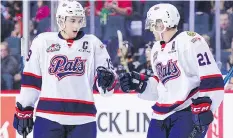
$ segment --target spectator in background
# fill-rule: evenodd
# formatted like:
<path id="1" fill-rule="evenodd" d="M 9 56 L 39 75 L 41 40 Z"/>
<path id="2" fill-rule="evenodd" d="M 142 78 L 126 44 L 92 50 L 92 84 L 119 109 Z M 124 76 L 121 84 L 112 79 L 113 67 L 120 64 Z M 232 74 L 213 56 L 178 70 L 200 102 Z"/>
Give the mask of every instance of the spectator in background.
<path id="1" fill-rule="evenodd" d="M 14 26 L 14 30 L 11 32 L 11 36 L 21 38 L 22 36 L 22 22 L 16 22 Z"/>
<path id="2" fill-rule="evenodd" d="M 144 0 L 141 0 L 137 1 L 132 1 L 132 9 L 133 13 L 131 13 L 135 16 L 143 17 L 144 10 L 146 1 Z"/>
<path id="3" fill-rule="evenodd" d="M 109 13 L 110 11 L 109 15 L 119 15 L 128 16 L 132 14 L 132 1 L 128 1 L 112 0 L 107 0 L 104 5 L 104 8 L 108 9 Z"/>
<path id="4" fill-rule="evenodd" d="M 221 39 L 220 37 L 221 41 L 221 49 L 225 51 L 229 51 L 230 53 L 231 49 L 231 44 L 233 40 L 233 29 L 230 25 L 229 14 L 227 12 L 223 11 L 222 11 L 220 15 L 220 19 Z M 214 29 L 208 36 L 210 40 L 211 48 L 215 50 L 215 34 L 216 36 L 215 28 L 212 29 Z"/>
<path id="5" fill-rule="evenodd" d="M 30 40 L 32 40 L 36 37 L 37 33 L 37 30 L 35 28 L 34 23 L 31 19 L 29 22 L 29 28 L 30 36 Z"/>
<path id="6" fill-rule="evenodd" d="M 17 72 L 19 72 L 19 65 L 17 61 L 14 57 L 9 54 L 9 50 L 8 45 L 6 42 L 2 42 L 1 45 L 1 80 L 5 86 L 3 86 L 3 89 L 9 90 L 13 89 L 13 85 L 15 81 L 20 81 L 21 79 L 21 74 Z"/>
<path id="7" fill-rule="evenodd" d="M 114 0 L 109 0 L 105 1 L 95 1 L 95 14 L 99 16 L 101 15 L 101 12 L 103 9 L 107 9 L 108 11 L 108 15 L 120 15 L 127 16 L 132 14 L 132 1 L 128 1 Z M 90 13 L 90 2 L 87 2 L 85 8 L 85 10 L 88 16 Z"/>
<path id="8" fill-rule="evenodd" d="M 37 10 L 35 18 L 32 20 L 35 22 L 35 26 L 37 31 L 37 34 L 44 32 L 50 32 L 51 30 L 51 24 L 50 13 L 50 9 L 48 5 L 49 3 L 46 1 L 38 0 L 37 3 Z"/>
<path id="9" fill-rule="evenodd" d="M 226 12 L 222 12 L 220 16 L 220 20 L 221 36 L 221 45 L 222 49 L 230 49 L 231 47 L 232 40 L 233 36 L 233 29 L 230 25 L 229 14 Z"/>
<path id="10" fill-rule="evenodd" d="M 10 20 L 4 18 L 4 17 L 1 13 L 1 41 L 2 43 L 5 39 L 6 38 L 10 36 L 12 31 L 14 28 L 14 22 Z"/>
<path id="11" fill-rule="evenodd" d="M 233 68 L 233 41 L 231 44 L 231 53 L 227 61 L 227 70 L 229 71 L 232 66 Z"/>
<path id="12" fill-rule="evenodd" d="M 233 12 L 233 1 L 225 1 L 224 3 L 224 7 L 226 11 L 230 14 L 232 14 Z"/>
<path id="13" fill-rule="evenodd" d="M 16 3 L 15 1 L 13 5 L 14 9 L 14 20 L 17 21 L 22 20 L 22 15 L 23 17 L 22 12 L 22 1 L 16 1 Z"/>
<path id="14" fill-rule="evenodd" d="M 211 14 L 212 6 L 211 7 L 211 2 L 209 1 L 195 1 L 195 8 L 197 13 L 197 11 L 200 12 L 204 12 L 210 14 Z"/>
<path id="15" fill-rule="evenodd" d="M 2 43 L 5 39 L 6 38 L 10 36 L 11 34 L 11 32 L 14 28 L 14 23 L 12 19 L 13 17 L 11 10 L 12 12 L 12 10 L 7 7 L 6 8 L 7 3 L 6 1 L 4 6 L 3 4 L 4 4 L 2 1 L 1 6 L 1 41 Z"/>
<path id="16" fill-rule="evenodd" d="M 94 2 L 95 8 L 95 15 L 99 15 L 98 16 L 102 13 L 101 12 L 102 7 L 103 9 L 104 3 L 103 1 L 96 1 Z M 90 2 L 88 1 L 83 5 L 85 5 L 84 8 L 87 16 L 88 15 L 89 17 L 90 13 Z"/>
<path id="17" fill-rule="evenodd" d="M 44 1 L 40 0 L 38 0 L 37 5 L 38 8 L 36 13 L 35 20 L 37 22 L 39 22 L 43 19 L 49 17 L 50 13 L 50 9 L 49 6 L 45 5 L 48 4 Z"/>
<path id="18" fill-rule="evenodd" d="M 1 3 L 4 8 L 1 8 L 2 11 L 3 9 L 3 14 L 5 18 L 10 20 L 17 21 L 22 18 L 22 1 L 6 1 Z"/>
<path id="19" fill-rule="evenodd" d="M 228 13 L 232 13 L 233 2 L 231 1 L 221 0 L 220 3 L 220 10 L 223 11 L 227 11 Z M 212 9 L 212 13 L 216 12 L 215 11 L 215 1 L 210 1 Z"/>
<path id="20" fill-rule="evenodd" d="M 145 50 L 146 62 L 142 64 L 141 64 L 137 67 L 135 71 L 146 75 L 149 76 L 154 76 L 153 73 L 153 71 L 151 65 L 151 51 L 154 43 L 152 42 L 148 43 L 146 46 L 147 48 Z"/>

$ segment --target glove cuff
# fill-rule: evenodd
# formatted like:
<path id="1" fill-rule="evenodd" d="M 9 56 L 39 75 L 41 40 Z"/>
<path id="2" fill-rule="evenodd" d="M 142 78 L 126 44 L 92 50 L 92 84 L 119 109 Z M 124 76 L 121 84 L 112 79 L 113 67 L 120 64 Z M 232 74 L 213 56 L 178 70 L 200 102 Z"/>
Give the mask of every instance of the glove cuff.
<path id="1" fill-rule="evenodd" d="M 199 114 L 203 112 L 209 111 L 210 109 L 211 104 L 209 103 L 202 103 L 197 105 L 191 104 L 191 110 L 193 114 Z"/>
<path id="2" fill-rule="evenodd" d="M 30 106 L 28 106 L 24 108 L 23 107 L 19 102 L 16 103 L 17 107 L 15 108 L 16 110 L 16 116 L 21 119 L 26 119 L 33 118 L 33 112 L 34 108 Z"/>
<path id="3" fill-rule="evenodd" d="M 16 106 L 16 116 L 21 119 L 26 119 L 33 118 L 33 110 L 31 111 L 20 111 Z"/>

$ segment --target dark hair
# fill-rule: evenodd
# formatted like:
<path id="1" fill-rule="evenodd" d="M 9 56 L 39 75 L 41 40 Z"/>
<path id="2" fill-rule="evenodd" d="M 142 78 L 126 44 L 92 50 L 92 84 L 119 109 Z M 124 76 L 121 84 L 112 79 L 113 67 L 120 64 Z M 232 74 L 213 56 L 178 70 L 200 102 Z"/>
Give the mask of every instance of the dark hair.
<path id="1" fill-rule="evenodd" d="M 220 13 L 221 15 L 226 14 L 227 14 L 229 18 L 229 13 L 224 10 L 221 10 Z"/>

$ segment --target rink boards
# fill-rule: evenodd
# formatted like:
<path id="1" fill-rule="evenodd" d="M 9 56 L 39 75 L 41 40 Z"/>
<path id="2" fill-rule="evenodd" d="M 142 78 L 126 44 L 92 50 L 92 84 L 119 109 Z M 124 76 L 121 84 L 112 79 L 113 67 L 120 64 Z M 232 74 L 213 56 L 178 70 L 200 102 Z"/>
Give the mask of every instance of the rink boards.
<path id="1" fill-rule="evenodd" d="M 155 102 L 145 101 L 137 98 L 137 94 L 129 94 L 117 93 L 111 97 L 103 97 L 98 94 L 95 94 L 95 103 L 98 110 L 98 113 L 96 117 L 98 133 L 98 138 L 146 138 L 146 132 L 149 125 L 149 122 L 152 111 L 151 107 Z M 223 103 L 219 109 L 215 114 L 215 119 L 210 128 L 208 134 L 208 138 L 232 138 L 232 133 L 233 111 L 231 106 L 233 105 L 233 94 L 229 90 L 225 95 Z M 18 91 L 10 91 L 1 93 L 1 128 L 0 133 L 4 133 L 9 135 L 9 138 L 20 138 L 23 136 L 18 136 L 13 128 L 12 123 L 13 115 L 15 111 L 15 96 L 17 96 Z M 27 137 L 32 138 L 32 133 Z"/>

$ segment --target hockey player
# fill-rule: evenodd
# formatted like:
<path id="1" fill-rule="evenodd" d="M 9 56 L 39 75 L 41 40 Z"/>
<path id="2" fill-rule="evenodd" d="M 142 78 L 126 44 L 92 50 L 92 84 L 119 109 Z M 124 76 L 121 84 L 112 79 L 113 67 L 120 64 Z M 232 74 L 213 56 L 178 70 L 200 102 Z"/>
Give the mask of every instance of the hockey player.
<path id="1" fill-rule="evenodd" d="M 79 29 L 86 26 L 84 10 L 81 4 L 74 0 L 64 0 L 59 3 L 56 15 L 57 22 L 60 32 L 48 32 L 40 34 L 33 40 L 25 66 L 23 73 L 23 76 L 20 95 L 17 99 L 16 108 L 16 113 L 14 117 L 14 127 L 19 132 L 17 133 L 26 135 L 31 132 L 34 124 L 33 138 L 39 138 L 96 138 L 97 132 L 95 117 L 97 111 L 94 103 L 93 92 L 93 86 L 95 82 L 99 92 L 104 96 L 108 96 L 113 93 L 116 82 L 112 64 L 106 49 L 100 40 L 96 36 L 85 34 Z M 36 115 L 35 124 L 33 121 L 33 114 L 35 102 L 36 102 L 39 96 L 39 100 L 35 111 Z"/>
<path id="2" fill-rule="evenodd" d="M 150 77 L 134 72 L 121 75 L 120 82 L 121 87 L 124 92 L 130 92 L 130 90 L 135 90 L 139 93 L 138 96 L 143 99 L 155 101 L 154 107 L 152 105 L 153 112 L 147 135 L 147 138 L 204 138 L 209 125 L 213 120 L 213 114 L 219 106 L 223 99 L 224 87 L 223 79 L 214 59 L 205 40 L 198 33 L 186 31 L 179 34 L 177 28 L 180 17 L 177 8 L 170 4 L 159 4 L 150 8 L 147 14 L 146 24 L 146 28 L 153 32 L 157 41 L 152 48 L 151 57 L 151 62 L 154 74 L 154 77 Z"/>

